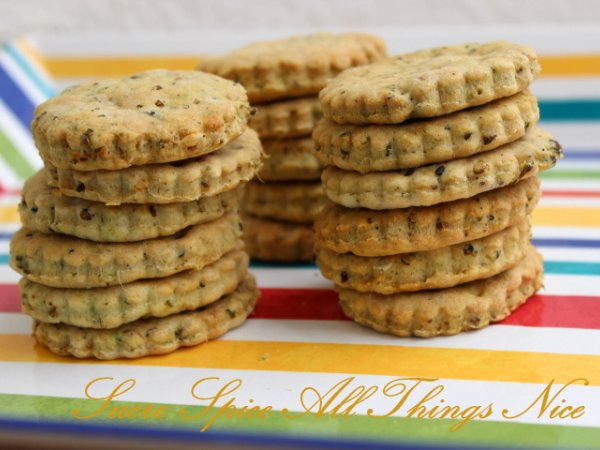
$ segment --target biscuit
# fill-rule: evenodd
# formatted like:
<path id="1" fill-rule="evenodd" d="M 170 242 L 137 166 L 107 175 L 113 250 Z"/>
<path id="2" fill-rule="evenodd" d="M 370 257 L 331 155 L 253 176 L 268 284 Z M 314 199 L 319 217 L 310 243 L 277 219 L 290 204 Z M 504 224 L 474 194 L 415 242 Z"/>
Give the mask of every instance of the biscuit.
<path id="1" fill-rule="evenodd" d="M 143 241 L 128 243 L 99 243 L 59 234 L 46 234 L 24 228 L 16 232 L 11 241 L 10 251 L 11 257 L 9 265 L 32 281 L 51 287 L 78 288 L 88 288 L 120 285 L 141 279 L 164 277 L 187 270 L 197 270 L 217 260 L 224 254 L 234 249 L 241 237 L 241 226 L 237 212 L 231 212 L 214 221 L 189 227 L 174 235 Z"/>
<path id="2" fill-rule="evenodd" d="M 301 138 L 274 140 L 263 140 L 262 143 L 266 156 L 263 161 L 263 165 L 259 173 L 258 177 L 265 181 L 320 180 L 322 171 L 322 167 L 313 152 L 313 140 L 309 137 Z"/>
<path id="3" fill-rule="evenodd" d="M 514 267 L 491 278 L 474 281 L 466 284 L 440 290 L 384 295 L 373 293 L 362 293 L 346 288 L 336 287 L 344 313 L 353 320 L 379 332 L 405 336 L 431 337 L 439 335 L 452 335 L 464 331 L 485 327 L 490 323 L 502 320 L 523 303 L 543 285 L 543 264 L 541 255 L 530 245 L 525 257 Z"/>
<path id="4" fill-rule="evenodd" d="M 173 234 L 189 226 L 212 221 L 226 213 L 237 209 L 243 193 L 243 186 L 209 197 L 203 197 L 195 201 L 165 204 L 125 204 L 118 206 L 107 206 L 102 203 L 64 196 L 46 184 L 46 175 L 43 169 L 26 181 L 22 193 L 22 200 L 19 206 L 19 213 L 24 227 L 36 231 L 61 233 L 98 242 L 128 242 L 144 240 Z"/>
<path id="5" fill-rule="evenodd" d="M 249 214 L 244 214 L 242 218 L 244 229 L 244 239 L 247 251 L 252 259 L 282 262 L 291 262 L 310 261 L 314 260 L 314 233 L 311 224 L 298 224 L 257 217 Z"/>
<path id="6" fill-rule="evenodd" d="M 359 33 L 313 33 L 315 34 L 293 36 L 281 39 L 254 43 L 223 55 L 204 59 L 199 65 L 198 69 L 241 83 L 246 89 L 250 103 L 259 103 L 283 98 L 308 96 L 317 94 L 328 80 L 340 72 L 351 67 L 370 63 L 384 57 L 386 52 L 384 41 L 380 37 Z"/>
<path id="7" fill-rule="evenodd" d="M 205 306 L 234 291 L 245 277 L 248 264 L 248 255 L 242 250 L 233 250 L 215 262 L 197 271 L 192 270 L 161 278 L 140 280 L 127 284 L 102 288 L 82 289 L 68 289 L 47 287 L 24 278 L 20 281 L 22 311 L 36 320 L 47 323 L 62 323 L 84 328 L 114 328 L 141 318 L 154 317 L 162 317 Z"/>
<path id="8" fill-rule="evenodd" d="M 217 151 L 200 157 L 183 161 L 153 165 L 135 166 L 120 170 L 108 171 L 85 171 L 61 169 L 46 163 L 46 170 L 49 185 L 57 188 L 65 195 L 104 203 L 108 205 L 119 205 L 123 203 L 155 203 L 159 204 L 192 201 L 202 197 L 212 196 L 234 188 L 240 183 L 251 179 L 259 169 L 261 165 L 262 148 L 258 137 L 253 130 L 248 129 L 244 134 Z"/>
<path id="9" fill-rule="evenodd" d="M 442 163 L 401 171 L 380 172 L 363 174 L 342 170 L 329 165 L 324 171 L 322 177 L 325 193 L 330 200 L 350 208 L 388 209 L 405 208 L 413 206 L 426 206 L 471 197 L 483 192 L 507 186 L 520 180 L 534 176 L 539 172 L 552 168 L 563 155 L 561 146 L 549 133 L 534 126 L 520 139 L 488 152 Z"/>
<path id="10" fill-rule="evenodd" d="M 436 249 L 476 239 L 492 234 L 523 221 L 531 214 L 540 197 L 538 177 L 532 177 L 510 186 L 480 194 L 472 198 L 426 207 L 417 207 L 405 209 L 376 211 L 367 209 L 350 209 L 329 202 L 315 223 L 316 240 L 319 245 L 339 253 L 351 252 L 360 256 L 381 256 Z"/>
<path id="11" fill-rule="evenodd" d="M 512 267 L 523 258 L 530 242 L 530 226 L 528 220 L 491 235 L 475 240 L 423 252 L 415 252 L 379 257 L 368 257 L 356 256 L 351 253 L 341 254 L 316 246 L 316 260 L 322 274 L 340 286 L 360 292 L 373 292 L 386 295 L 395 293 L 433 289 L 446 288 L 478 279 L 488 278 Z"/>
<path id="12" fill-rule="evenodd" d="M 191 312 L 185 312 L 161 318 L 145 319 L 123 325 L 114 329 L 98 329 L 80 328 L 63 324 L 50 324 L 34 321 L 33 334 L 39 343 L 58 355 L 70 355 L 80 358 L 92 357 L 104 360 L 122 358 L 138 358 L 143 356 L 169 353 L 181 347 L 197 345 L 220 336 L 229 330 L 242 324 L 252 311 L 260 294 L 252 275 L 247 274 L 245 279 L 235 291 L 223 297 L 216 302 Z"/>
<path id="13" fill-rule="evenodd" d="M 323 165 L 333 165 L 345 170 L 353 170 L 361 173 L 413 168 L 429 164 L 461 158 L 493 149 L 522 137 L 528 128 L 539 121 L 539 111 L 536 98 L 528 90 L 521 93 L 480 106 L 429 120 L 414 121 L 400 125 L 372 125 L 368 126 L 340 125 L 328 119 L 320 121 L 313 133 L 316 156 Z"/>
<path id="14" fill-rule="evenodd" d="M 320 182 L 291 182 L 263 183 L 259 181 L 251 181 L 247 187 L 243 203 L 244 211 L 256 216 L 298 223 L 311 224 L 321 211 L 326 199 Z"/>
<path id="15" fill-rule="evenodd" d="M 192 71 L 153 70 L 118 79 L 109 79 L 68 88 L 60 94 L 37 107 L 31 127 L 35 143 L 43 159 L 62 169 L 89 170 L 114 170 L 136 165 L 168 162 L 195 157 L 212 152 L 240 135 L 246 128 L 251 109 L 243 88 L 235 83 L 213 75 Z"/>
<path id="16" fill-rule="evenodd" d="M 293 99 L 257 105 L 256 112 L 251 118 L 248 125 L 256 131 L 261 139 L 271 139 L 290 138 L 310 135 L 317 122 L 322 116 L 322 111 L 317 97 L 307 97 L 303 98 Z"/>
<path id="17" fill-rule="evenodd" d="M 384 60 L 367 66 L 350 69 L 328 82 L 319 95 L 324 115 L 339 123 L 368 124 L 403 123 L 406 119 L 435 117 L 490 102 L 497 99 L 513 95 L 526 89 L 539 74 L 540 66 L 535 51 L 531 48 L 505 41 L 496 41 L 482 44 L 469 44 L 419 51 Z"/>

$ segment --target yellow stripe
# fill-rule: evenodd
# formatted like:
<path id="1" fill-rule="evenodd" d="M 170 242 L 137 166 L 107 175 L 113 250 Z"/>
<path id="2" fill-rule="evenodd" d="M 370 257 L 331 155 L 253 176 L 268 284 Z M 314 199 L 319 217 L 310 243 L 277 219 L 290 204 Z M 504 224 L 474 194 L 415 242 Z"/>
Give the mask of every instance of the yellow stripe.
<path id="1" fill-rule="evenodd" d="M 600 355 L 578 355 L 461 349 L 420 348 L 399 346 L 355 345 L 249 341 L 212 341 L 199 346 L 181 350 L 167 355 L 106 362 L 59 357 L 35 343 L 33 337 L 26 335 L 0 334 L 0 360 L 10 362 L 113 364 L 242 370 L 255 370 L 367 374 L 391 376 L 433 377 L 475 380 L 546 383 L 553 379 L 558 383 L 565 383 L 576 377 L 585 377 L 594 385 L 600 385 Z"/>
<path id="2" fill-rule="evenodd" d="M 584 227 L 600 227 L 600 208 L 571 208 L 551 207 L 547 206 L 545 207 L 539 207 L 534 210 L 533 217 L 533 221 L 534 225 L 543 226 L 561 226 Z M 19 223 L 19 217 L 16 205 L 0 205 L 0 223 Z"/>
<path id="3" fill-rule="evenodd" d="M 17 205 L 0 205 L 0 223 L 19 223 L 20 221 L 18 212 Z"/>
<path id="4" fill-rule="evenodd" d="M 542 206 L 535 209 L 533 213 L 533 224 L 540 226 L 562 226 L 585 227 L 600 227 L 600 208 L 584 207 L 576 207 L 570 208 L 547 206 Z"/>
<path id="5" fill-rule="evenodd" d="M 121 76 L 150 69 L 161 68 L 176 70 L 192 70 L 198 63 L 200 58 L 196 56 L 181 56 L 177 57 L 161 56 L 147 56 L 143 57 L 96 57 L 92 58 L 72 57 L 45 57 L 46 66 L 51 74 L 58 78 L 98 77 Z M 600 75 L 600 55 L 564 55 L 560 56 L 541 56 L 542 76 L 579 76 Z"/>
<path id="6" fill-rule="evenodd" d="M 158 68 L 173 70 L 192 70 L 197 66 L 200 60 L 199 57 L 113 57 L 91 58 L 46 58 L 45 63 L 50 73 L 57 78 L 109 77 L 116 77 Z"/>
<path id="7" fill-rule="evenodd" d="M 573 55 L 551 56 L 541 56 L 540 59 L 542 70 L 541 76 L 595 76 L 600 75 L 600 55 L 595 55 Z"/>

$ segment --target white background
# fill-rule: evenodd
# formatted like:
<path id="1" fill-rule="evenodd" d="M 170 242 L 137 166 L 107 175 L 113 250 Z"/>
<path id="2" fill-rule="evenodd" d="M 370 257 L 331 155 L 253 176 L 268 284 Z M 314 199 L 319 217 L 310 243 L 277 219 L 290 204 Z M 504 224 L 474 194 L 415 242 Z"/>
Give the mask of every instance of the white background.
<path id="1" fill-rule="evenodd" d="M 583 23 L 600 25 L 600 0 L 337 0 L 82 0 L 0 0 L 0 41 L 32 32 L 106 32 L 110 33 L 184 31 L 235 30 L 240 33 L 255 30 L 287 31 L 341 28 L 405 27 L 446 25 L 529 24 Z"/>

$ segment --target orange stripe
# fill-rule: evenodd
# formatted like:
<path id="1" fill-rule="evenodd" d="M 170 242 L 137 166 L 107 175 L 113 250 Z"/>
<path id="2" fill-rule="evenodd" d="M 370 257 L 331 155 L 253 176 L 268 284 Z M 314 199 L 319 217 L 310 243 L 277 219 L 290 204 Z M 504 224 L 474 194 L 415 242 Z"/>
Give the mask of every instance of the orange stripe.
<path id="1" fill-rule="evenodd" d="M 110 57 L 88 58 L 46 58 L 45 62 L 48 69 L 53 76 L 59 78 L 107 77 L 114 77 L 127 75 L 133 73 L 159 68 L 171 70 L 193 70 L 198 64 L 200 60 L 199 57 L 166 57 Z"/>
<path id="2" fill-rule="evenodd" d="M 33 337 L 26 335 L 0 335 L 0 361 L 16 362 L 114 364 L 222 369 L 366 374 L 393 376 L 410 376 L 495 381 L 546 383 L 553 379 L 558 383 L 566 383 L 576 377 L 585 377 L 594 385 L 600 385 L 600 355 L 576 355 L 464 349 L 448 349 L 390 346 L 248 341 L 215 341 L 162 356 L 147 357 L 133 360 L 121 360 L 106 362 L 59 357 L 35 343 Z"/>
<path id="3" fill-rule="evenodd" d="M 540 61 L 542 68 L 541 76 L 596 76 L 600 75 L 600 55 L 565 55 L 541 56 Z"/>
<path id="4" fill-rule="evenodd" d="M 51 74 L 58 78 L 100 77 L 119 76 L 151 69 L 162 68 L 173 70 L 193 70 L 201 58 L 197 56 L 156 56 L 136 57 L 126 57 L 51 57 L 45 58 L 45 64 Z M 540 60 L 542 67 L 542 76 L 600 76 L 600 55 L 555 55 L 553 56 L 541 56 Z"/>

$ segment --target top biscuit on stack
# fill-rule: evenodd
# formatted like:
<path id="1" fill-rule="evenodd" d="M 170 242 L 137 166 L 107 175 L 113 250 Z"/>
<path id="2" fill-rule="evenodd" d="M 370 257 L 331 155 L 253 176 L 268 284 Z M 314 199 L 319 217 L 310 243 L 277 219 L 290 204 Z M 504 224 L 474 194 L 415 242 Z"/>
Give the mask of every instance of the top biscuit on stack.
<path id="1" fill-rule="evenodd" d="M 316 222 L 317 262 L 324 275 L 335 282 L 343 309 L 351 319 L 382 332 L 426 337 L 483 327 L 506 316 L 542 286 L 542 259 L 530 243 L 530 215 L 539 197 L 538 172 L 552 168 L 563 153 L 560 146 L 549 133 L 535 126 L 539 119 L 537 101 L 527 88 L 541 70 L 535 52 L 527 47 L 503 41 L 424 50 L 346 71 L 328 83 L 319 95 L 325 117 L 313 132 L 317 157 L 326 167 L 322 179 L 325 193 L 331 201 Z"/>
<path id="2" fill-rule="evenodd" d="M 36 340 L 57 354 L 110 359 L 164 353 L 211 339 L 242 323 L 252 310 L 259 295 L 253 277 L 247 273 L 248 257 L 243 248 L 238 210 L 242 183 L 252 178 L 261 165 L 260 138 L 246 126 L 251 110 L 243 87 L 214 75 L 197 72 L 156 70 L 120 79 L 106 80 L 72 87 L 37 108 L 31 130 L 46 167 L 26 182 L 19 210 L 24 227 L 11 239 L 11 266 L 24 275 L 20 283 L 23 311 L 33 317 Z"/>
<path id="3" fill-rule="evenodd" d="M 280 261 L 304 261 L 313 259 L 314 238 L 312 224 L 324 201 L 320 180 L 322 168 L 312 153 L 313 144 L 310 136 L 317 121 L 322 115 L 317 96 L 328 80 L 347 68 L 373 62 L 385 56 L 385 47 L 381 39 L 367 34 L 351 33 L 340 34 L 318 33 L 252 44 L 219 57 L 207 59 L 200 64 L 199 69 L 239 82 L 246 88 L 250 102 L 256 107 L 256 113 L 250 120 L 250 126 L 259 133 L 267 158 L 257 180 L 249 183 L 244 203 L 244 224 L 246 245 L 251 256 L 258 259 Z"/>

